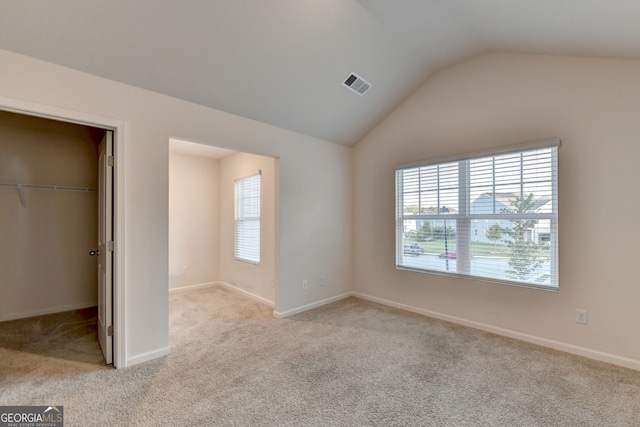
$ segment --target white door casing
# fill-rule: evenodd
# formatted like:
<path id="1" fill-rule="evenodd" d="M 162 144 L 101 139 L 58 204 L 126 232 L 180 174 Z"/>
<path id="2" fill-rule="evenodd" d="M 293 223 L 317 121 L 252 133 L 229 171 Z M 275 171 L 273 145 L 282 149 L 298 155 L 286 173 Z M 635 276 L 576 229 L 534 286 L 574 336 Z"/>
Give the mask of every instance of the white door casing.
<path id="1" fill-rule="evenodd" d="M 98 250 L 97 254 L 98 274 L 98 338 L 107 364 L 113 363 L 113 312 L 112 308 L 113 298 L 113 200 L 113 131 L 107 130 L 99 148 L 99 181 L 98 196 L 99 200 L 98 213 Z"/>

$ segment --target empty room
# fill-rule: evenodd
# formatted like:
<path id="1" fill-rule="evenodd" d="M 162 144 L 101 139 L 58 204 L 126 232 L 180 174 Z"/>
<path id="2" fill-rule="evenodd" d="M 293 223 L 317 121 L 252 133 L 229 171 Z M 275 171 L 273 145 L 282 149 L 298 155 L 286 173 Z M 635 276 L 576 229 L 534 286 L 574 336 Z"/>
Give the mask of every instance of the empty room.
<path id="1" fill-rule="evenodd" d="M 48 120 L 65 129 L 92 129 L 90 142 L 76 144 L 92 163 L 67 164 L 46 137 L 38 144 L 0 132 L 0 208 L 0 423 L 38 417 L 72 425 L 220 425 L 631 426 L 640 424 L 639 274 L 635 268 L 640 233 L 634 226 L 640 126 L 640 4 L 636 2 L 495 0 L 341 0 L 91 1 L 0 1 L 0 114 L 20 116 L 22 121 Z M 59 197 L 82 198 L 92 201 L 86 214 L 50 222 Z M 56 193 L 49 169 L 63 171 L 71 191 Z M 14 173 L 33 156 L 41 159 L 25 176 Z M 67 319 L 43 331 L 43 316 Z M 68 288 L 80 279 L 92 285 L 79 290 Z M 42 288 L 59 277 L 60 288 Z M 81 219 L 89 225 L 68 232 Z M 73 310 L 93 310 L 79 319 Z"/>

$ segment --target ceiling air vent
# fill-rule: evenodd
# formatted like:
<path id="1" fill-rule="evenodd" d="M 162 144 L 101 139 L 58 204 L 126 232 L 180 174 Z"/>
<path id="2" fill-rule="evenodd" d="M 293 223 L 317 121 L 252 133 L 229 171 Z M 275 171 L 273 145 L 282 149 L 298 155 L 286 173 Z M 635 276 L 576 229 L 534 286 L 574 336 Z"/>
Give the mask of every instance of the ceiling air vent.
<path id="1" fill-rule="evenodd" d="M 364 79 L 355 73 L 353 71 L 348 77 L 341 85 L 361 96 L 363 95 L 370 89 L 372 85 Z"/>

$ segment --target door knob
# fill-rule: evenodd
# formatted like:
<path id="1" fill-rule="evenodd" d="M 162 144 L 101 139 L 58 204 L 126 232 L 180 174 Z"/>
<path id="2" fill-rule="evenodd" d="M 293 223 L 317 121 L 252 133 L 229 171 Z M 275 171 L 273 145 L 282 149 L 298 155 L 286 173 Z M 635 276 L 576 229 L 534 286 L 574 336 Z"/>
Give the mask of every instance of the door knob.
<path id="1" fill-rule="evenodd" d="M 100 251 L 99 249 L 97 250 L 93 250 L 89 252 L 90 256 L 98 256 L 100 255 Z"/>

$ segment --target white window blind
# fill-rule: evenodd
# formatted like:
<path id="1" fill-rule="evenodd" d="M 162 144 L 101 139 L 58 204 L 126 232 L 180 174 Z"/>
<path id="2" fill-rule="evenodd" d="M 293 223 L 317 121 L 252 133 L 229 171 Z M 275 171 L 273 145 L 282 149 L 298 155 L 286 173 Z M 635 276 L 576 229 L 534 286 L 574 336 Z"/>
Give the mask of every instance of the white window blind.
<path id="1" fill-rule="evenodd" d="M 255 263 L 260 263 L 260 172 L 258 174 L 238 179 L 234 181 L 235 193 L 235 216 L 234 239 L 234 257 L 239 260 Z"/>
<path id="2" fill-rule="evenodd" d="M 499 150 L 430 161 L 398 167 L 396 171 L 396 264 L 398 268 L 473 278 L 514 285 L 553 290 L 558 289 L 558 210 L 557 187 L 557 149 L 560 143 L 558 139 L 537 142 Z"/>

